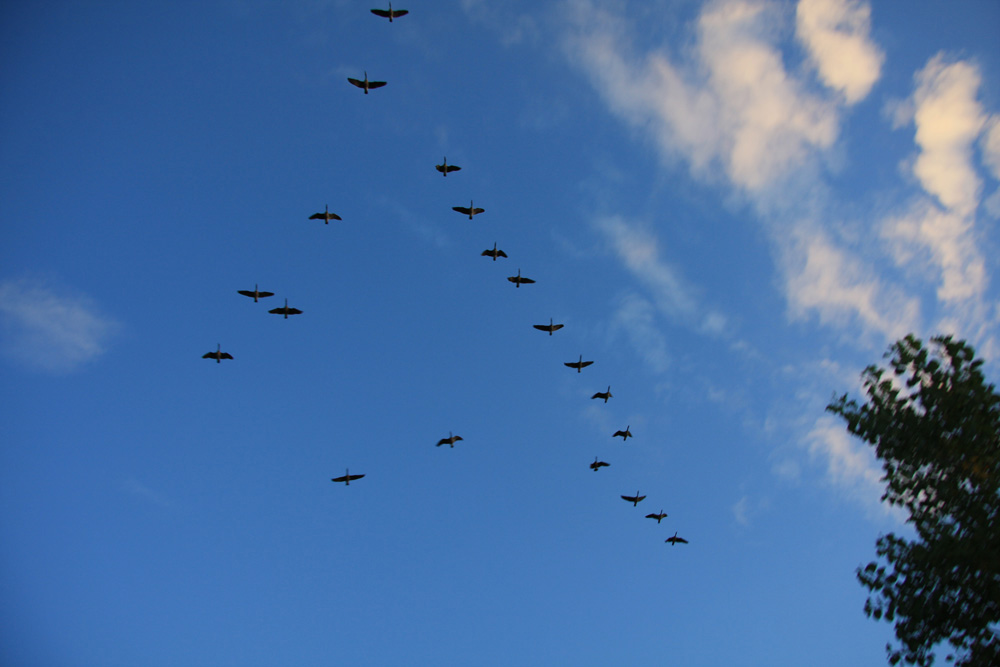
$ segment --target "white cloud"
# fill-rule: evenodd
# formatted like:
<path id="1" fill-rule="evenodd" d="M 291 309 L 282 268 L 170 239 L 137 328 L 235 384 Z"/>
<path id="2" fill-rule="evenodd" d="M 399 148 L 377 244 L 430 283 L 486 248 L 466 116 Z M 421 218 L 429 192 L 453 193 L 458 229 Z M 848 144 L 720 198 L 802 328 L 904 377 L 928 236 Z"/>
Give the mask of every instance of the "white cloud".
<path id="1" fill-rule="evenodd" d="M 7 280 L 0 283 L 0 315 L 3 325 L 2 347 L 5 354 L 27 365 L 51 372 L 68 372 L 97 357 L 105 351 L 105 344 L 117 327 L 115 322 L 101 315 L 89 297 L 58 294 L 45 284 L 28 280 Z"/>
<path id="2" fill-rule="evenodd" d="M 825 461 L 829 482 L 843 491 L 849 497 L 864 507 L 874 516 L 892 513 L 890 506 L 884 505 L 881 501 L 884 490 L 881 467 L 872 450 L 861 441 L 851 436 L 842 425 L 829 416 L 823 416 L 817 420 L 815 425 L 807 436 L 810 455 Z"/>
<path id="3" fill-rule="evenodd" d="M 634 294 L 628 294 L 623 300 L 615 314 L 611 330 L 624 332 L 633 349 L 641 356 L 647 367 L 655 373 L 665 373 L 671 365 L 665 338 L 656 322 L 655 308 L 648 300 Z"/>
<path id="4" fill-rule="evenodd" d="M 978 68 L 966 62 L 947 63 L 943 55 L 937 54 L 916 76 L 917 88 L 913 96 L 916 131 L 915 140 L 920 150 L 912 170 L 925 190 L 936 198 L 947 209 L 962 217 L 972 216 L 977 206 L 981 184 L 972 163 L 972 147 L 988 120 L 976 98 L 981 79 Z"/>
<path id="5" fill-rule="evenodd" d="M 807 49 L 811 59 L 825 85 L 842 93 L 848 104 L 854 104 L 866 96 L 879 77 L 884 55 L 869 39 L 871 13 L 869 5 L 855 0 L 800 0 L 796 13 L 796 35 Z"/>
<path id="6" fill-rule="evenodd" d="M 833 244 L 827 235 L 818 231 L 811 233 L 803 231 L 797 233 L 788 249 L 794 257 L 786 262 L 791 269 L 786 276 L 788 297 L 793 316 L 804 317 L 809 310 L 816 311 L 823 323 L 845 328 L 854 321 L 859 321 L 864 329 L 878 332 L 886 339 L 898 338 L 915 329 L 918 320 L 919 302 L 889 288 L 859 260 Z"/>

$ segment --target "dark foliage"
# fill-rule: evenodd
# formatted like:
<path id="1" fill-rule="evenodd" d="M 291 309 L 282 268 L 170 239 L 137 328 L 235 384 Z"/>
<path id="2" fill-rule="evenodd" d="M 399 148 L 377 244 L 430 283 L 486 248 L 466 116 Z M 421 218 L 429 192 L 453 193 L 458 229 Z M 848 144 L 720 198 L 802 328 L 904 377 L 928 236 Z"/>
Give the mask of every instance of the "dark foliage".
<path id="1" fill-rule="evenodd" d="M 917 537 L 911 541 L 891 533 L 880 537 L 875 545 L 878 559 L 857 570 L 857 578 L 871 592 L 863 610 L 869 617 L 894 622 L 898 647 L 887 645 L 889 664 L 932 665 L 936 647 L 946 641 L 953 649 L 947 657 L 962 666 L 1000 666 L 1000 522 L 1000 398 L 993 384 L 986 383 L 972 346 L 948 337 L 932 338 L 930 351 L 912 334 L 894 344 L 886 355 L 889 369 L 869 366 L 862 375 L 867 402 L 862 405 L 844 395 L 827 406 L 827 410 L 843 417 L 850 432 L 874 446 L 883 467 L 887 489 L 882 500 L 906 508 Z"/>

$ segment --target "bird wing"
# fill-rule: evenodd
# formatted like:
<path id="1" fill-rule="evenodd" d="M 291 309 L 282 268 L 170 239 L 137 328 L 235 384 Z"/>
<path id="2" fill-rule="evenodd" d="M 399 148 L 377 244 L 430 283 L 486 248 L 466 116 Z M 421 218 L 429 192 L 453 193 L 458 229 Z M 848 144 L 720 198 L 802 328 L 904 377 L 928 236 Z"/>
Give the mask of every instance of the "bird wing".
<path id="1" fill-rule="evenodd" d="M 501 251 L 497 251 L 497 253 L 495 256 L 493 248 L 482 251 L 481 256 L 487 256 L 494 257 L 500 254 Z"/>
<path id="2" fill-rule="evenodd" d="M 297 314 L 301 314 L 304 312 L 296 308 L 287 308 L 286 310 L 287 314 L 292 315 Z"/>
<path id="3" fill-rule="evenodd" d="M 408 10 L 393 10 L 392 14 L 393 14 L 394 17 L 399 17 L 408 14 Z"/>
<path id="4" fill-rule="evenodd" d="M 385 18 L 390 18 L 390 12 L 386 10 L 378 9 L 371 9 L 370 11 L 377 16 Z M 395 12 L 394 11 L 395 15 L 399 15 L 399 12 Z"/>
<path id="5" fill-rule="evenodd" d="M 213 351 L 208 353 L 204 354 L 202 358 L 216 358 L 217 352 Z"/>
<path id="6" fill-rule="evenodd" d="M 553 331 L 558 330 L 564 327 L 564 325 L 562 324 L 556 324 L 551 326 L 551 330 Z"/>
<path id="7" fill-rule="evenodd" d="M 604 398 L 605 394 L 601 392 L 596 392 L 591 398 L 593 399 Z"/>
<path id="8" fill-rule="evenodd" d="M 325 216 L 326 217 L 324 213 L 317 213 L 310 216 L 309 219 L 325 219 Z M 350 79 L 348 79 L 353 83 L 355 81 Z"/>
<path id="9" fill-rule="evenodd" d="M 447 439 L 441 439 L 436 445 L 436 446 L 440 446 L 445 444 L 449 444 L 450 441 Z"/>
<path id="10" fill-rule="evenodd" d="M 565 365 L 572 368 L 579 368 L 579 362 L 564 362 L 564 366 Z"/>
<path id="11" fill-rule="evenodd" d="M 589 366 L 590 365 L 594 363 L 593 361 L 582 361 L 584 362 L 580 362 L 580 368 Z"/>
<path id="12" fill-rule="evenodd" d="M 452 210 L 462 213 L 466 215 L 469 215 L 471 210 L 467 207 L 463 207 L 457 206 L 456 207 L 452 207 Z"/>
<path id="13" fill-rule="evenodd" d="M 388 82 L 380 81 L 369 81 L 368 85 L 369 89 L 378 88 L 385 86 Z"/>
<path id="14" fill-rule="evenodd" d="M 223 359 L 233 359 L 233 357 L 231 354 L 227 353 L 223 352 L 225 353 L 221 353 L 220 358 Z"/>
<path id="15" fill-rule="evenodd" d="M 450 172 L 461 170 L 461 166 L 449 165 L 447 167 L 447 171 Z"/>
<path id="16" fill-rule="evenodd" d="M 274 295 L 274 293 L 262 291 L 261 291 L 256 294 L 260 298 L 264 298 L 269 297 Z"/>
<path id="17" fill-rule="evenodd" d="M 256 294 L 252 291 L 244 290 L 238 290 L 238 293 L 249 297 L 254 297 L 255 295 Z"/>
<path id="18" fill-rule="evenodd" d="M 485 209 L 481 208 L 475 208 L 471 210 L 473 215 L 479 214 L 485 212 Z"/>
<path id="19" fill-rule="evenodd" d="M 624 436 L 626 432 L 619 430 L 613 434 L 613 437 L 622 436 Z"/>
<path id="20" fill-rule="evenodd" d="M 549 326 L 551 325 L 532 325 L 534 329 L 535 328 L 542 331 L 550 331 L 554 330 Z"/>
<path id="21" fill-rule="evenodd" d="M 637 497 L 633 496 L 628 496 L 622 495 L 621 498 L 627 501 L 632 502 L 638 502 Z"/>
<path id="22" fill-rule="evenodd" d="M 351 84 L 356 86 L 360 88 L 364 88 L 365 85 L 363 81 L 348 77 L 347 79 Z"/>
<path id="23" fill-rule="evenodd" d="M 635 502 L 638 502 L 643 500 L 646 496 L 644 494 L 643 496 L 639 496 L 637 497 Z"/>
<path id="24" fill-rule="evenodd" d="M 364 474 L 358 474 L 354 475 L 351 475 L 345 476 L 347 480 L 353 481 L 364 477 L 366 475 Z"/>
<path id="25" fill-rule="evenodd" d="M 497 256 L 506 258 L 507 256 L 505 252 L 501 250 L 497 250 Z"/>
<path id="26" fill-rule="evenodd" d="M 435 165 L 435 169 L 440 172 L 442 173 L 446 173 L 446 170 L 444 165 Z"/>
<path id="27" fill-rule="evenodd" d="M 269 310 L 268 312 L 272 314 L 284 314 L 287 308 L 283 307 L 279 307 Z"/>
<path id="28" fill-rule="evenodd" d="M 520 279 L 519 277 L 519 282 L 525 284 L 531 284 L 536 282 L 533 279 L 521 277 Z"/>

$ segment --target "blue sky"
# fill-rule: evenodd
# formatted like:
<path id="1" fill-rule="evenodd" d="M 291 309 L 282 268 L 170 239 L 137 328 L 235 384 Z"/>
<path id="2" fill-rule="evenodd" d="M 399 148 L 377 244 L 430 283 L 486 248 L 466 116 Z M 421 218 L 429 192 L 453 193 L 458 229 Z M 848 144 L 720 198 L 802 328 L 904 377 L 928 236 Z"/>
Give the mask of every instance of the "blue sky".
<path id="1" fill-rule="evenodd" d="M 881 506 L 878 462 L 822 409 L 834 394 L 859 391 L 858 374 L 902 334 L 953 333 L 972 342 L 995 370 L 998 353 L 997 220 L 1000 215 L 1000 5 L 990 0 L 910 3 L 821 0 L 410 2 L 392 25 L 356 1 L 229 1 L 206 3 L 6 3 L 0 11 L 0 202 L 0 356 L 4 421 L 0 478 L 0 663 L 23 665 L 534 664 L 881 665 L 892 627 L 865 619 L 854 568 L 871 558 L 878 533 L 906 528 Z M 345 80 L 365 73 L 389 85 L 365 95 Z M 266 312 L 287 300 L 304 313 L 286 320 Z M 450 209 L 472 201 L 487 211 L 471 221 Z M 256 286 L 277 294 L 256 304 L 236 292 Z M 327 205 L 344 219 L 327 224 L 307 218 Z M 347 487 L 329 481 L 348 469 L 367 476 Z M 235 358 L 220 364 L 201 358 L 219 345 Z M 444 178 L 433 169 L 445 157 L 463 169 Z M 531 327 L 551 319 L 566 326 L 551 337 Z M 519 271 L 538 282 L 515 289 L 505 278 Z M 495 243 L 510 256 L 494 262 L 479 253 Z M 582 356 L 595 362 L 578 374 L 562 364 Z M 433 446 L 451 431 L 465 438 L 453 448 Z M 638 491 L 648 497 L 635 508 L 618 497 Z M 597 456 L 612 465 L 595 473 L 586 467 Z M 659 525 L 643 516 L 662 509 L 670 515 Z M 611 385 L 608 404 L 589 397 Z M 677 531 L 689 545 L 664 544 Z M 635 438 L 610 437 L 628 425 Z"/>

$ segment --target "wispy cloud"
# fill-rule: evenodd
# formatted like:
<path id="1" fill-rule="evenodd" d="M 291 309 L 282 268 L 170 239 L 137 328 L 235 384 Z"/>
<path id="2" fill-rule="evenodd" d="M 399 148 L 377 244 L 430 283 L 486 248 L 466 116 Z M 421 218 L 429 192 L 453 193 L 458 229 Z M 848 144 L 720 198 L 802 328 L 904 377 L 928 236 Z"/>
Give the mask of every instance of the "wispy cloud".
<path id="1" fill-rule="evenodd" d="M 870 39 L 870 7 L 865 3 L 855 0 L 800 0 L 796 12 L 796 35 L 805 47 L 824 84 L 831 89 L 841 92 L 848 104 L 853 104 L 866 97 L 880 75 L 884 54 Z"/>
<path id="2" fill-rule="evenodd" d="M 69 372 L 100 356 L 112 334 L 119 328 L 116 322 L 101 314 L 92 300 L 85 296 L 60 293 L 45 283 L 27 279 L 0 281 L 0 318 L 3 322 L 1 347 L 7 356 L 27 366 L 55 373 Z"/>

